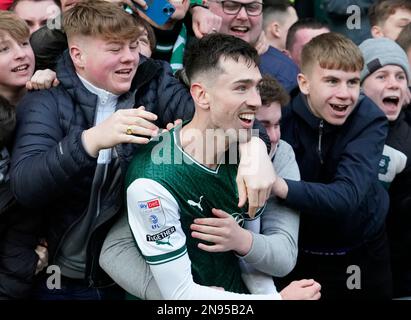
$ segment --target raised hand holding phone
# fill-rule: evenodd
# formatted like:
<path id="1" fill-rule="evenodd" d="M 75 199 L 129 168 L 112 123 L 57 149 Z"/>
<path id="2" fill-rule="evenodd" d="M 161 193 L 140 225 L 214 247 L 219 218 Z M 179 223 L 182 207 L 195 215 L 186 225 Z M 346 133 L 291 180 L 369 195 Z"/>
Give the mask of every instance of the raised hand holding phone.
<path id="1" fill-rule="evenodd" d="M 164 25 L 171 17 L 175 10 L 174 6 L 166 0 L 146 0 L 147 9 L 143 9 L 139 4 L 134 1 L 131 1 L 136 9 L 153 21 L 156 24 L 160 26 Z"/>

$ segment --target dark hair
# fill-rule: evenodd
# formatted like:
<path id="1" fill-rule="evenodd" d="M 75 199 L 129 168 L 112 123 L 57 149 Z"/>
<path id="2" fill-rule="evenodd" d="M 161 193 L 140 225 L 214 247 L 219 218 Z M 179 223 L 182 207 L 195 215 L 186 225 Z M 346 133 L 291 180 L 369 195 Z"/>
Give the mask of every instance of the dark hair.
<path id="1" fill-rule="evenodd" d="M 310 18 L 304 18 L 306 19 L 301 19 L 296 22 L 289 28 L 286 39 L 286 50 L 291 51 L 296 40 L 296 34 L 299 30 L 304 29 L 310 29 L 317 30 L 325 28 L 329 28 L 327 25 L 314 19 Z"/>
<path id="2" fill-rule="evenodd" d="M 257 51 L 249 44 L 240 38 L 219 33 L 214 33 L 205 36 L 199 40 L 193 41 L 189 47 L 185 50 L 184 61 L 185 72 L 189 82 L 200 73 L 210 72 L 220 70 L 219 63 L 221 57 L 232 59 L 236 61 L 243 57 L 249 65 L 259 65 L 259 57 Z"/>
<path id="3" fill-rule="evenodd" d="M 271 14 L 273 12 L 280 12 L 285 13 L 289 7 L 293 7 L 292 6 L 289 0 L 264 0 L 263 7 L 263 15 Z"/>
<path id="4" fill-rule="evenodd" d="M 288 14 L 287 12 L 289 7 L 293 7 L 292 6 L 289 0 L 264 0 L 263 7 L 263 29 L 265 29 L 266 28 L 268 23 L 269 23 L 274 20 L 272 19 L 279 20 L 283 24 Z"/>
<path id="5" fill-rule="evenodd" d="M 146 30 L 147 32 L 147 36 L 149 43 L 150 48 L 152 52 L 154 52 L 156 47 L 157 40 L 156 39 L 155 33 L 153 27 L 151 26 L 149 22 L 137 15 L 133 15 L 133 16 L 137 21 L 141 28 Z"/>
<path id="6" fill-rule="evenodd" d="M 394 14 L 397 9 L 402 8 L 411 11 L 411 1 L 407 0 L 377 0 L 369 9 L 368 14 L 370 22 L 371 27 L 383 24 L 387 19 L 390 15 Z"/>
<path id="7" fill-rule="evenodd" d="M 406 53 L 411 46 L 411 23 L 409 23 L 403 28 L 398 37 L 396 41 L 402 48 Z"/>
<path id="8" fill-rule="evenodd" d="M 68 47 L 66 35 L 62 30 L 58 29 L 50 29 L 46 26 L 43 26 L 32 34 L 30 38 L 30 43 L 32 47 L 35 57 L 36 65 L 36 70 L 41 70 L 48 69 L 55 70 L 57 61 L 59 57 Z"/>
<path id="9" fill-rule="evenodd" d="M 15 110 L 14 106 L 11 105 L 7 99 L 0 95 L 0 150 L 8 144 L 12 138 L 14 132 L 16 121 Z"/>
<path id="10" fill-rule="evenodd" d="M 264 10 L 267 8 L 278 8 L 278 11 L 286 11 L 288 7 L 292 6 L 291 2 L 288 0 L 264 0 L 263 3 Z"/>
<path id="11" fill-rule="evenodd" d="M 264 75 L 259 85 L 259 89 L 262 103 L 262 106 L 268 106 L 274 102 L 278 102 L 282 106 L 287 105 L 290 99 L 290 97 L 288 93 L 278 81 L 272 77 L 268 75 Z"/>

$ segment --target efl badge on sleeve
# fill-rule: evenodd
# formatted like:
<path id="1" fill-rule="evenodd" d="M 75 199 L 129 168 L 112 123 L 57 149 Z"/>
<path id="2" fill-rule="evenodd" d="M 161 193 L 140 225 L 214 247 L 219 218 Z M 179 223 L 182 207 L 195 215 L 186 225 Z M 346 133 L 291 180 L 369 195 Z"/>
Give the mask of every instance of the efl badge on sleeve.
<path id="1" fill-rule="evenodd" d="M 138 205 L 141 212 L 144 216 L 144 221 L 147 228 L 151 231 L 158 231 L 165 227 L 166 220 L 165 215 L 159 198 L 155 198 L 147 201 L 138 201 Z"/>

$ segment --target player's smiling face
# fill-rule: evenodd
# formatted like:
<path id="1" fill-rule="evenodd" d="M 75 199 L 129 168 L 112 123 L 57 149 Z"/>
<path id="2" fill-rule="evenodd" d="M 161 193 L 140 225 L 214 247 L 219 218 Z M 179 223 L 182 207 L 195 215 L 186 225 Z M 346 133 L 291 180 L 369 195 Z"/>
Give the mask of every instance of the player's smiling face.
<path id="1" fill-rule="evenodd" d="M 237 61 L 221 57 L 219 65 L 222 70 L 215 78 L 212 84 L 208 87 L 207 92 L 209 99 L 209 120 L 214 129 L 222 129 L 235 132 L 239 133 L 239 129 L 243 129 L 249 132 L 253 125 L 255 119 L 256 113 L 261 105 L 261 100 L 258 89 L 258 86 L 261 80 L 261 75 L 257 65 L 253 62 L 241 58 Z"/>

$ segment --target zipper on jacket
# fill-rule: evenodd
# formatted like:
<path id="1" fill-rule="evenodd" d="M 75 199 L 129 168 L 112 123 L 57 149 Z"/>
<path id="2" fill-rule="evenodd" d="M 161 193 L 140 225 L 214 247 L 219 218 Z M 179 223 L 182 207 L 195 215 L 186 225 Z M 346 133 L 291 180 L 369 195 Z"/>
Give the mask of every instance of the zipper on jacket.
<path id="1" fill-rule="evenodd" d="M 318 145 L 317 150 L 319 157 L 321 165 L 322 165 L 324 161 L 323 162 L 322 151 L 322 139 L 324 124 L 324 120 L 321 120 L 319 126 L 319 130 Z"/>
<path id="2" fill-rule="evenodd" d="M 87 264 L 89 261 L 89 252 L 90 244 L 92 240 L 93 237 L 91 236 L 87 245 L 86 250 L 86 262 L 85 275 L 88 280 L 89 284 L 90 287 L 94 287 L 95 282 L 93 278 L 95 262 L 95 257 L 92 253 L 91 256 L 90 260 L 91 265 L 89 270 L 87 270 Z M 107 162 L 104 167 L 104 172 L 103 179 L 99 187 L 97 194 L 96 212 L 96 216 L 93 218 L 95 219 L 93 224 L 97 222 L 99 215 L 100 217 L 101 199 L 101 193 L 102 189 L 105 185 L 107 178 L 108 167 L 109 165 Z M 91 230 L 92 235 L 96 229 L 92 227 Z"/>
<path id="3" fill-rule="evenodd" d="M 53 259 L 53 263 L 57 262 L 55 261 L 62 246 L 65 239 L 69 233 L 70 232 L 71 232 L 75 225 L 77 225 L 82 218 L 86 215 L 87 211 L 88 210 L 85 210 L 82 215 L 75 220 L 67 229 L 64 233 L 57 245 L 55 251 Z"/>
<path id="4" fill-rule="evenodd" d="M 87 262 L 90 262 L 90 264 L 87 263 L 85 272 L 86 278 L 90 286 L 95 287 L 101 288 L 111 286 L 113 285 L 114 281 L 107 285 L 102 286 L 99 281 L 96 281 L 96 273 L 96 259 L 99 259 L 99 254 L 96 258 L 93 254 L 90 255 L 90 251 L 93 252 L 94 239 L 99 228 L 108 221 L 113 219 L 116 215 L 107 214 L 107 212 L 112 211 L 112 207 L 105 211 L 106 215 L 111 216 L 107 219 L 103 219 L 102 221 L 95 220 L 96 223 L 91 230 L 91 235 L 86 251 L 87 252 L 86 257 Z M 112 157 L 112 161 L 118 161 L 118 169 L 122 173 L 119 151 L 116 150 L 117 154 L 117 158 Z M 107 178 L 108 163 L 105 168 L 104 181 L 103 186 Z M 100 205 L 98 207 L 98 216 L 100 216 Z M 99 196 L 99 203 L 101 205 L 100 197 L 100 193 Z M 113 148 L 113 152 L 115 152 L 114 150 L 117 146 Z M 116 209 L 114 212 L 118 212 Z"/>
<path id="5" fill-rule="evenodd" d="M 88 210 L 88 205 L 87 208 L 80 217 L 77 218 L 69 227 L 64 233 L 56 248 L 54 256 L 54 259 L 56 259 L 61 248 L 67 236 L 73 229 L 87 214 Z M 98 198 L 97 203 L 97 214 L 95 218 L 96 220 L 100 212 L 100 198 L 102 186 L 103 186 L 106 179 L 107 174 L 107 170 L 108 164 L 106 164 L 103 179 L 102 185 L 99 188 L 97 198 Z M 90 286 L 93 286 L 94 282 L 89 276 L 87 273 L 87 265 L 88 259 L 87 248 L 86 250 L 86 269 L 84 270 L 85 274 L 85 279 L 88 279 Z M 92 260 L 92 265 L 94 265 L 93 261 Z"/>

